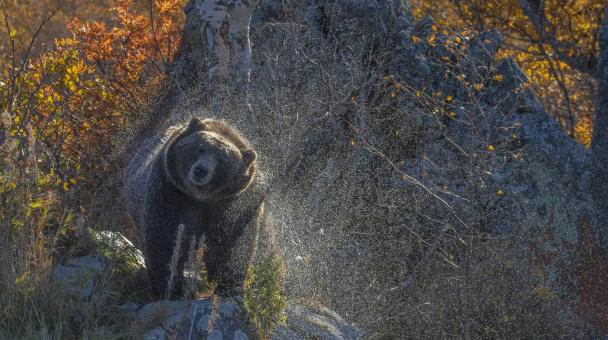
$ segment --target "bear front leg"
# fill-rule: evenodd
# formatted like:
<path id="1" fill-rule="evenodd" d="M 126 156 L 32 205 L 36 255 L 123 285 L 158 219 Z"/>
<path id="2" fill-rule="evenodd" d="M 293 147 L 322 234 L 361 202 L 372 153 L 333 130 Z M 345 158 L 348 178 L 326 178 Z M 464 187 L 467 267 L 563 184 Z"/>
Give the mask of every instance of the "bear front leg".
<path id="1" fill-rule="evenodd" d="M 261 214 L 263 213 L 263 203 L 255 209 L 243 214 L 240 218 L 235 221 L 230 221 L 230 225 L 225 225 L 220 228 L 223 232 L 215 237 L 215 240 L 210 239 L 210 244 L 215 244 L 216 246 L 209 249 L 209 253 L 205 256 L 205 264 L 207 268 L 210 280 L 214 281 L 218 284 L 216 288 L 215 293 L 220 296 L 227 296 L 242 295 L 245 282 L 248 276 L 251 265 L 256 253 L 259 228 Z"/>
<path id="2" fill-rule="evenodd" d="M 249 262 L 246 254 L 232 251 L 235 247 L 219 247 L 205 255 L 205 263 L 208 273 L 208 277 L 210 281 L 217 283 L 215 294 L 225 297 L 239 295 L 243 296 L 243 289 L 249 268 Z"/>
<path id="3" fill-rule="evenodd" d="M 177 232 L 177 228 L 164 228 L 150 228 L 147 233 L 145 243 L 146 247 L 144 251 L 147 270 L 150 281 L 154 289 L 160 298 L 165 298 L 171 274 L 170 265 L 175 245 L 174 243 Z M 183 297 L 183 286 L 184 278 L 183 273 L 185 256 L 183 250 L 180 255 L 174 275 L 173 283 L 169 299 L 174 300 Z"/>

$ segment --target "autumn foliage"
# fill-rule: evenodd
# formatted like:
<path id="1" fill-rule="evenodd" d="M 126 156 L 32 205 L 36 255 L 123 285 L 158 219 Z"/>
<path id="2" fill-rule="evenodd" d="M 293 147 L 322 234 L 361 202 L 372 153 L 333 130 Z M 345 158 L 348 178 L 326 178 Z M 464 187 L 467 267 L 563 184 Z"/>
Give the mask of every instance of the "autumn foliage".
<path id="1" fill-rule="evenodd" d="M 3 137 L 1 141 L 7 156 L 22 155 L 14 158 L 19 168 L 35 177 L 49 173 L 56 175 L 56 180 L 66 191 L 82 177 L 81 166 L 92 171 L 111 145 L 111 136 L 130 119 L 142 112 L 149 103 L 156 89 L 165 77 L 165 66 L 177 49 L 180 33 L 175 16 L 180 6 L 179 0 L 156 0 L 152 18 L 130 11 L 131 0 L 120 0 L 112 10 L 115 26 L 109 29 L 105 23 L 91 22 L 82 23 L 76 18 L 66 23 L 73 37 L 56 41 L 54 47 L 38 56 L 31 56 L 31 49 L 18 50 L 15 43 L 18 30 L 10 25 L 5 11 L 4 33 L 8 35 L 12 44 L 11 57 L 0 66 L 2 70 L 0 86 L 0 111 L 4 112 L 2 125 Z M 29 148 L 25 141 L 33 140 Z M 41 173 L 32 173 L 35 169 Z"/>
<path id="2" fill-rule="evenodd" d="M 71 313 L 58 295 L 54 300 L 54 282 L 49 267 L 59 256 L 57 243 L 68 230 L 76 227 L 73 216 L 88 209 L 87 204 L 95 205 L 95 198 L 87 196 L 104 175 L 108 156 L 114 148 L 116 136 L 153 102 L 160 85 L 166 78 L 166 66 L 176 52 L 181 34 L 178 23 L 181 6 L 180 0 L 157 0 L 149 10 L 148 17 L 132 10 L 131 0 L 119 0 L 111 10 L 113 17 L 109 22 L 82 22 L 76 18 L 66 21 L 71 36 L 45 45 L 38 42 L 46 26 L 59 11 L 52 12 L 41 18 L 33 32 L 17 26 L 4 1 L 0 0 L 2 45 L 0 69 L 0 247 L 4 250 L 0 257 L 0 338 L 9 330 L 11 335 L 23 335 L 28 332 L 30 320 L 43 320 L 55 333 L 56 338 L 84 338 L 83 333 L 97 329 L 94 322 L 83 328 L 82 313 Z M 95 314 L 103 313 L 103 304 L 89 303 L 87 308 L 101 307 Z M 65 327 L 66 322 L 75 326 Z M 41 325 L 43 333 L 48 331 Z"/>
<path id="3" fill-rule="evenodd" d="M 542 11 L 536 27 L 534 21 L 522 9 L 521 1 L 511 0 L 445 0 L 430 2 L 426 1 L 412 0 L 411 3 L 414 14 L 419 17 L 429 14 L 433 16 L 441 29 L 460 31 L 469 29 L 479 31 L 497 28 L 502 35 L 503 43 L 501 51 L 497 54 L 497 58 L 513 57 L 516 62 L 531 80 L 531 85 L 547 111 L 560 123 L 566 132 L 588 147 L 591 142 L 594 112 L 594 100 L 596 89 L 595 68 L 598 52 L 598 39 L 600 26 L 606 6 L 604 0 L 554 0 L 542 1 Z M 534 4 L 539 1 L 523 1 Z"/>

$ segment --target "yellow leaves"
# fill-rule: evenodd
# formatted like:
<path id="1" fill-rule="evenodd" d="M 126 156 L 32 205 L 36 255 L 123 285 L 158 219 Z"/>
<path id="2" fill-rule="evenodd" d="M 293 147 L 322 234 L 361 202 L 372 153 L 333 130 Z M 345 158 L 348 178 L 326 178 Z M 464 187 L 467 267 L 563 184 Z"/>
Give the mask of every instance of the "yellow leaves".
<path id="1" fill-rule="evenodd" d="M 69 81 L 66 83 L 66 87 L 70 89 L 71 91 L 75 91 L 76 87 L 75 83 L 73 81 Z"/>
<path id="2" fill-rule="evenodd" d="M 11 30 L 9 35 L 11 39 L 11 40 L 15 37 L 16 33 L 16 30 Z"/>
<path id="3" fill-rule="evenodd" d="M 390 97 L 391 95 L 391 98 L 393 98 L 395 97 L 395 93 L 391 93 Z"/>
<path id="4" fill-rule="evenodd" d="M 353 96 L 352 95 L 351 100 L 354 100 L 355 98 L 355 96 Z"/>
<path id="5" fill-rule="evenodd" d="M 434 42 L 435 38 L 435 35 L 432 35 L 428 37 L 427 40 L 428 42 L 431 46 L 435 46 Z"/>
<path id="6" fill-rule="evenodd" d="M 355 144 L 355 142 L 353 141 L 351 141 L 351 145 L 354 146 Z"/>
<path id="7" fill-rule="evenodd" d="M 414 42 L 415 43 L 420 41 L 420 38 L 416 37 L 417 36 L 412 36 L 412 38 Z"/>
<path id="8" fill-rule="evenodd" d="M 40 201 L 33 203 L 28 207 L 32 208 L 36 208 L 40 207 L 44 205 L 44 201 Z"/>
<path id="9" fill-rule="evenodd" d="M 502 190 L 498 190 L 497 194 L 500 195 L 504 194 L 503 193 Z"/>
<path id="10" fill-rule="evenodd" d="M 419 92 L 416 92 L 417 97 L 421 98 L 421 96 Z"/>
<path id="11" fill-rule="evenodd" d="M 451 96 L 449 96 L 446 98 L 448 102 L 452 100 L 454 98 Z"/>
<path id="12" fill-rule="evenodd" d="M 455 116 L 455 113 L 454 112 L 450 112 L 450 115 Z"/>
<path id="13" fill-rule="evenodd" d="M 489 145 L 488 147 L 490 150 L 494 150 L 494 149 L 493 145 Z"/>
<path id="14" fill-rule="evenodd" d="M 502 82 L 503 79 L 503 75 L 496 75 L 492 78 L 500 82 Z"/>
<path id="15" fill-rule="evenodd" d="M 476 90 L 480 90 L 484 87 L 483 84 L 477 84 L 474 86 L 478 89 Z"/>
<path id="16" fill-rule="evenodd" d="M 399 134 L 399 131 L 396 131 L 396 136 L 400 135 Z"/>
<path id="17" fill-rule="evenodd" d="M 66 72 L 70 75 L 76 75 L 78 72 L 78 67 L 75 65 L 71 65 L 73 66 L 69 66 L 66 68 Z"/>

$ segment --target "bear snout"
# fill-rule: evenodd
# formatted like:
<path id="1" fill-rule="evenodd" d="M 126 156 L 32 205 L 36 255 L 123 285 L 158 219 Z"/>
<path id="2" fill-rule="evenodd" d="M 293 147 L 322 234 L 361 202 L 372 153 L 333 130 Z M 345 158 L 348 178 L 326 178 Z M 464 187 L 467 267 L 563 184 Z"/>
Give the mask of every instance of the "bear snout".
<path id="1" fill-rule="evenodd" d="M 207 168 L 201 165 L 198 165 L 194 167 L 193 172 L 194 170 L 194 175 L 199 178 L 203 178 L 207 176 L 208 172 L 209 172 Z"/>
<path id="2" fill-rule="evenodd" d="M 207 184 L 211 180 L 212 174 L 212 170 L 210 166 L 199 162 L 194 165 L 191 169 L 190 174 L 190 179 L 194 184 L 201 185 Z"/>

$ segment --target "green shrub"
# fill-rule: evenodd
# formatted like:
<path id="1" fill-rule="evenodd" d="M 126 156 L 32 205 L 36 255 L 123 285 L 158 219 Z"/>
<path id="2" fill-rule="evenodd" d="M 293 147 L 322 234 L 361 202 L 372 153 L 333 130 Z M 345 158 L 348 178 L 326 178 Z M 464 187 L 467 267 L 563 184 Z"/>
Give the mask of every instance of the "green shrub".
<path id="1" fill-rule="evenodd" d="M 283 311 L 285 307 L 286 301 L 283 288 L 283 284 L 284 271 L 280 257 L 276 256 L 277 257 L 265 259 L 259 265 L 251 267 L 246 285 L 244 300 L 245 307 L 249 312 L 257 334 L 261 339 L 270 339 L 277 326 L 285 324 L 285 317 Z"/>

